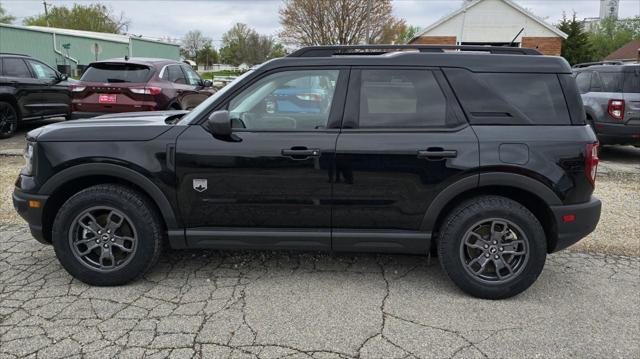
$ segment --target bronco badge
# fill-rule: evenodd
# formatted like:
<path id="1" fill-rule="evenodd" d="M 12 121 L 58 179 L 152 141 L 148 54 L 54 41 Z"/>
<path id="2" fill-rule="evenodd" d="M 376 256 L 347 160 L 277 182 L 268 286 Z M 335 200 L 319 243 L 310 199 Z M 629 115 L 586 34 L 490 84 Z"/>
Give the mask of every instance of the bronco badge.
<path id="1" fill-rule="evenodd" d="M 193 179 L 193 189 L 199 192 L 204 192 L 206 189 L 207 191 L 207 179 Z"/>

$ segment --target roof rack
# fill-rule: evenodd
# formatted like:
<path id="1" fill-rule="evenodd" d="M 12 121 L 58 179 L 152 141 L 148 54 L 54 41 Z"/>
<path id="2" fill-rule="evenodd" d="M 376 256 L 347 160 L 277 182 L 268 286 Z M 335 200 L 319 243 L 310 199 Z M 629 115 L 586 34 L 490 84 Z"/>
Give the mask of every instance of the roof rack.
<path id="1" fill-rule="evenodd" d="M 582 68 L 597 65 L 621 65 L 625 64 L 621 61 L 610 60 L 612 61 L 610 61 L 589 62 L 576 64 L 571 67 L 575 68 Z"/>
<path id="2" fill-rule="evenodd" d="M 542 55 L 538 50 L 529 48 L 490 46 L 456 45 L 415 45 L 344 45 L 316 46 L 304 47 L 293 52 L 287 57 L 328 57 L 342 55 L 379 55 L 398 50 L 417 50 L 421 52 L 441 53 L 447 50 L 472 51 L 475 52 L 487 52 L 493 54 L 507 54 L 530 55 Z"/>

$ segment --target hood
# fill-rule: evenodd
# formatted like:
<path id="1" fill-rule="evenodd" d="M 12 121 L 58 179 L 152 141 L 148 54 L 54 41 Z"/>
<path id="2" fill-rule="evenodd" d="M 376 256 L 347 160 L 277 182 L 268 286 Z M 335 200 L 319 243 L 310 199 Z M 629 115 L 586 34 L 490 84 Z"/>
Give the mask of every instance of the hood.
<path id="1" fill-rule="evenodd" d="M 112 114 L 86 119 L 61 122 L 34 129 L 27 134 L 27 139 L 32 141 L 47 142 L 70 142 L 105 141 L 143 141 L 150 140 L 167 131 L 173 124 L 175 120 L 183 116 L 189 111 L 158 111 L 156 112 L 141 112 Z"/>

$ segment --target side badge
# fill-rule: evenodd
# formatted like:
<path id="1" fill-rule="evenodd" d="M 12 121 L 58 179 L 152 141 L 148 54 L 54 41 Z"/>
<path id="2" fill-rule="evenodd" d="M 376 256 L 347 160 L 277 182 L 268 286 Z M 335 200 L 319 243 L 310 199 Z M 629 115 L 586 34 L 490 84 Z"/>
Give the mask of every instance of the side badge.
<path id="1" fill-rule="evenodd" d="M 207 179 L 193 179 L 193 189 L 198 192 L 203 192 L 207 190 Z"/>

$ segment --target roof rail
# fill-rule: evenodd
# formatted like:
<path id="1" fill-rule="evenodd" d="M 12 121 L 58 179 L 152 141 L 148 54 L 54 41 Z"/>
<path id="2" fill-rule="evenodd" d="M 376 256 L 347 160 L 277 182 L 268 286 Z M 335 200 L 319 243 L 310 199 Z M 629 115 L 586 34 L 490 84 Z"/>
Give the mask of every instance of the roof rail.
<path id="1" fill-rule="evenodd" d="M 447 50 L 472 51 L 475 52 L 487 52 L 493 54 L 508 54 L 531 55 L 542 55 L 538 50 L 529 48 L 490 46 L 456 45 L 412 45 L 342 45 L 316 46 L 304 47 L 293 52 L 287 57 L 329 57 L 339 55 L 379 55 L 398 50 L 417 50 L 420 52 L 426 52 L 441 53 Z"/>
<path id="2" fill-rule="evenodd" d="M 621 65 L 625 64 L 621 61 L 609 60 L 611 61 L 609 61 L 589 62 L 576 64 L 571 67 L 575 68 L 582 68 L 597 65 Z"/>

